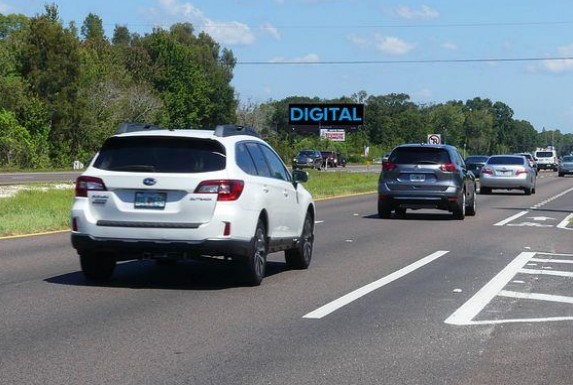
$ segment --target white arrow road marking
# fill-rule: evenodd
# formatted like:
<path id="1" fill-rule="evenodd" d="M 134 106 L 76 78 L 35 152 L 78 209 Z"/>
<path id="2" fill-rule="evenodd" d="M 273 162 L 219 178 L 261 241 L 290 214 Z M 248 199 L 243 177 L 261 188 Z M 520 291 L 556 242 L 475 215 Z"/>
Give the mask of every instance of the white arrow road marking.
<path id="1" fill-rule="evenodd" d="M 542 221 L 551 220 L 555 220 L 555 218 L 542 216 L 538 216 L 540 217 L 526 217 L 529 219 L 533 219 L 535 221 Z"/>
<path id="2" fill-rule="evenodd" d="M 406 275 L 448 253 L 450 251 L 437 251 L 403 268 L 380 279 L 351 292 L 307 314 L 303 316 L 303 318 L 320 319 L 358 299 Z"/>

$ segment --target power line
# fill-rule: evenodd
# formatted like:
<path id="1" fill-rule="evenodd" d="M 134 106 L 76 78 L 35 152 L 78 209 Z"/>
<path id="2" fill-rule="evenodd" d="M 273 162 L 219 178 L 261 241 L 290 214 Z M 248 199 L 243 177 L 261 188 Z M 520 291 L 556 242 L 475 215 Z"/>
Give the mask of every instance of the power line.
<path id="1" fill-rule="evenodd" d="M 342 60 L 338 61 L 335 60 L 331 61 L 238 61 L 236 65 L 343 65 L 366 64 L 425 64 L 448 63 L 472 63 L 495 62 L 522 62 L 545 61 L 572 61 L 573 57 L 524 57 L 522 58 L 486 58 L 464 59 L 437 59 L 401 60 L 354 60 L 346 61 Z"/>

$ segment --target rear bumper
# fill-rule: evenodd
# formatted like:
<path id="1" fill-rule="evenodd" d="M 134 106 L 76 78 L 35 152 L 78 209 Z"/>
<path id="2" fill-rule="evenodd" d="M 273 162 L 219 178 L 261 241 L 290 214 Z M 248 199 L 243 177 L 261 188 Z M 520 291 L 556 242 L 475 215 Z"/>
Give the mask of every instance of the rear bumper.
<path id="1" fill-rule="evenodd" d="M 480 179 L 480 187 L 494 188 L 505 189 L 516 189 L 533 188 L 534 184 L 527 177 L 519 178 L 508 178 L 492 177 L 488 175 L 483 175 Z"/>
<path id="2" fill-rule="evenodd" d="M 105 252 L 114 254 L 118 260 L 143 259 L 147 253 L 183 253 L 190 257 L 197 257 L 202 255 L 215 256 L 220 256 L 241 257 L 250 255 L 252 250 L 252 241 L 229 239 L 222 239 L 197 241 L 163 240 L 159 241 L 140 239 L 100 238 L 72 232 L 71 237 L 72 246 L 80 253 L 85 252 Z"/>
<path id="3" fill-rule="evenodd" d="M 442 195 L 438 196 L 403 196 L 397 195 L 393 196 L 389 195 L 379 195 L 379 203 L 383 204 L 392 209 L 398 208 L 421 209 L 427 208 L 430 209 L 438 209 L 452 211 L 458 207 L 459 203 L 459 196 L 457 195 L 446 196 Z"/>

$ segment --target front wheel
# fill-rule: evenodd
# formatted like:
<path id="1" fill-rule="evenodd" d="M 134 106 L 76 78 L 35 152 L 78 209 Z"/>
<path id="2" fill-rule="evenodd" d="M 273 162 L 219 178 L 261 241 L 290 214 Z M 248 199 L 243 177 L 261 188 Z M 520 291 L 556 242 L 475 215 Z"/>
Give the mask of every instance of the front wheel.
<path id="1" fill-rule="evenodd" d="M 307 269 L 311 262 L 313 250 L 314 234 L 314 229 L 312 217 L 309 212 L 306 215 L 300 240 L 296 247 L 285 251 L 285 260 L 288 267 L 292 269 Z"/>
<path id="2" fill-rule="evenodd" d="M 471 201 L 469 202 L 469 206 L 466 206 L 466 215 L 469 216 L 474 216 L 476 215 L 476 211 L 477 203 L 476 201 L 477 199 L 475 190 L 474 190 Z"/>
<path id="3" fill-rule="evenodd" d="M 81 252 L 79 255 L 81 268 L 83 273 L 88 280 L 101 281 L 110 280 L 116 265 L 116 260 L 113 255 L 102 253 L 95 253 Z"/>
<path id="4" fill-rule="evenodd" d="M 252 243 L 251 253 L 247 258 L 244 264 L 244 275 L 245 283 L 250 286 L 256 286 L 260 285 L 265 275 L 266 266 L 267 248 L 266 227 L 263 221 L 259 218 L 256 228 Z"/>

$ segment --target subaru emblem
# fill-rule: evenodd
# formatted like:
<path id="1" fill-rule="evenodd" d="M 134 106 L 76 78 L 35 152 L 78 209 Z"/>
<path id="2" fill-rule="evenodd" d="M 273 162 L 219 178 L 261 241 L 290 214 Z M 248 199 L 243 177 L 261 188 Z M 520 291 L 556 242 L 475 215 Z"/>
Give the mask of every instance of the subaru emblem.
<path id="1" fill-rule="evenodd" d="M 155 185 L 157 181 L 153 178 L 145 178 L 143 181 L 143 183 L 147 186 L 151 186 Z"/>

